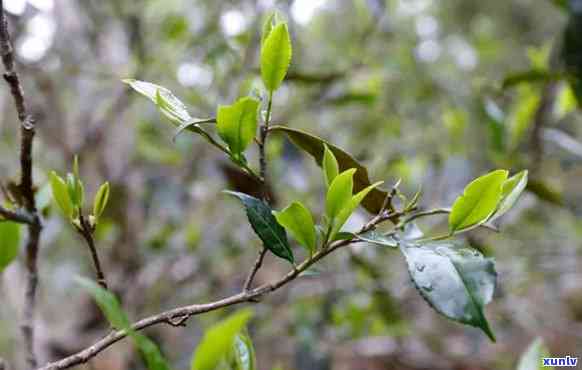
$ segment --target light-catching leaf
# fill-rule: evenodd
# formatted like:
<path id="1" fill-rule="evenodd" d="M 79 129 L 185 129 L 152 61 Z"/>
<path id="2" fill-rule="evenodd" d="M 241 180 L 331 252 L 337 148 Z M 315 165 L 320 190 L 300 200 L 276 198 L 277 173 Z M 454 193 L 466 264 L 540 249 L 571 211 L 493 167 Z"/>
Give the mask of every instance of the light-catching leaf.
<path id="1" fill-rule="evenodd" d="M 449 229 L 451 234 L 463 230 L 479 225 L 485 222 L 496 209 L 501 198 L 502 186 L 507 178 L 508 172 L 505 170 L 496 170 L 480 177 L 474 180 L 465 187 L 463 194 L 458 197 L 453 204 L 451 212 L 449 216 Z"/>
<path id="2" fill-rule="evenodd" d="M 275 125 L 277 126 L 271 126 L 270 131 L 283 133 L 299 148 L 311 155 L 319 166 L 322 166 L 324 154 L 324 146 L 325 144 L 334 155 L 338 162 L 339 173 L 351 168 L 357 169 L 354 175 L 354 192 L 359 192 L 372 184 L 369 178 L 367 169 L 349 154 L 340 148 L 318 137 L 304 131 L 283 126 Z M 387 193 L 377 188 L 373 188 L 362 202 L 362 206 L 369 212 L 373 214 L 380 212 Z"/>
<path id="3" fill-rule="evenodd" d="M 337 176 L 330 185 L 326 197 L 326 214 L 329 220 L 333 220 L 338 216 L 342 209 L 348 205 L 352 197 L 353 191 L 353 176 L 357 169 L 348 169 Z"/>
<path id="4" fill-rule="evenodd" d="M 295 201 L 286 208 L 279 212 L 277 211 L 272 211 L 279 224 L 283 226 L 310 254 L 313 254 L 316 248 L 316 230 L 311 212 L 299 201 Z"/>
<path id="5" fill-rule="evenodd" d="M 459 246 L 451 242 L 434 242 L 420 244 L 401 242 L 400 249 L 405 257 L 411 278 L 418 291 L 431 307 L 449 319 L 482 329 L 492 341 L 496 340 L 485 317 L 483 310 L 484 306 L 491 301 L 495 288 L 497 275 L 495 269 L 493 260 L 486 258 L 476 250 Z"/>
<path id="6" fill-rule="evenodd" d="M 9 221 L 0 221 L 0 274 L 18 255 L 20 240 L 20 235 L 21 225 L 17 223 Z"/>
<path id="7" fill-rule="evenodd" d="M 67 218 L 71 218 L 73 214 L 73 206 L 67 187 L 64 180 L 53 171 L 49 172 L 50 185 L 52 190 L 53 196 L 57 204 L 62 212 Z"/>
<path id="8" fill-rule="evenodd" d="M 234 359 L 235 365 L 233 370 L 256 370 L 256 359 L 254 347 L 251 339 L 248 335 L 244 334 L 240 334 L 236 336 L 234 343 Z"/>
<path id="9" fill-rule="evenodd" d="M 357 235 L 358 239 L 366 242 L 382 246 L 385 246 L 394 248 L 398 248 L 398 241 L 391 235 L 385 235 L 375 229 L 370 230 L 370 231 Z"/>
<path id="10" fill-rule="evenodd" d="M 93 210 L 93 214 L 97 219 L 101 216 L 108 202 L 110 191 L 110 187 L 109 182 L 105 182 L 105 183 L 101 185 L 98 191 L 95 196 L 94 201 Z"/>
<path id="11" fill-rule="evenodd" d="M 189 114 L 185 105 L 169 90 L 161 86 L 148 82 L 132 79 L 124 79 L 122 81 L 132 87 L 136 91 L 151 100 L 157 106 L 161 113 L 165 115 L 175 126 L 194 120 L 194 118 Z"/>
<path id="12" fill-rule="evenodd" d="M 232 105 L 224 106 L 219 106 L 217 114 L 217 129 L 220 136 L 228 145 L 232 154 L 238 158 L 253 140 L 255 136 L 257 128 L 257 114 L 259 106 L 258 100 L 250 97 L 243 97 Z"/>
<path id="13" fill-rule="evenodd" d="M 492 221 L 502 216 L 509 211 L 516 202 L 523 191 L 526 188 L 528 180 L 528 171 L 524 170 L 516 174 L 510 178 L 505 181 L 502 186 L 502 192 L 501 199 L 497 208 L 495 212 L 488 221 Z"/>
<path id="14" fill-rule="evenodd" d="M 555 368 L 552 366 L 543 366 L 542 358 L 551 356 L 548 350 L 544 344 L 542 338 L 536 338 L 528 347 L 521 357 L 517 366 L 517 370 L 552 370 Z"/>
<path id="15" fill-rule="evenodd" d="M 231 353 L 236 337 L 243 329 L 252 316 L 252 311 L 248 309 L 244 309 L 237 312 L 208 329 L 205 333 L 200 343 L 196 349 L 192 361 L 191 370 L 215 370 L 221 362 L 226 361 Z"/>
<path id="16" fill-rule="evenodd" d="M 324 154 L 322 164 L 323 172 L 326 185 L 329 187 L 331 183 L 339 173 L 339 166 L 337 160 L 334 155 L 332 151 L 328 147 L 328 146 L 324 144 Z"/>
<path id="17" fill-rule="evenodd" d="M 243 193 L 230 191 L 225 191 L 225 193 L 236 196 L 244 205 L 249 222 L 255 232 L 263 242 L 264 246 L 277 256 L 294 264 L 294 256 L 288 242 L 285 230 L 277 221 L 273 215 L 270 206 L 261 200 Z"/>
<path id="18" fill-rule="evenodd" d="M 286 23 L 281 22 L 272 28 L 263 42 L 261 50 L 261 76 L 266 87 L 271 93 L 278 89 L 286 75 L 291 61 L 292 51 L 291 40 Z"/>
<path id="19" fill-rule="evenodd" d="M 353 196 L 341 210 L 337 216 L 333 219 L 332 223 L 332 227 L 330 235 L 330 239 L 334 240 L 337 235 L 350 216 L 365 198 L 372 190 L 384 182 L 380 181 L 367 187 L 359 192 Z"/>

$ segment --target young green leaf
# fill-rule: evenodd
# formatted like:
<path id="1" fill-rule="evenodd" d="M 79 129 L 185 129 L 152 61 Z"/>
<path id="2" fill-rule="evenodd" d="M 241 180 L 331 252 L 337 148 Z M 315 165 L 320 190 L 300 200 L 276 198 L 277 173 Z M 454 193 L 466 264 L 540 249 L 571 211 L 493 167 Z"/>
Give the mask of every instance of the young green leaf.
<path id="1" fill-rule="evenodd" d="M 296 201 L 281 211 L 272 211 L 279 224 L 289 231 L 294 238 L 312 254 L 313 254 L 316 248 L 316 232 L 313 219 L 310 211 L 300 202 Z"/>
<path id="2" fill-rule="evenodd" d="M 235 365 L 233 370 L 256 370 L 256 359 L 254 347 L 251 339 L 248 335 L 244 334 L 238 334 L 235 339 L 234 344 L 233 352 Z"/>
<path id="3" fill-rule="evenodd" d="M 328 189 L 326 197 L 326 215 L 330 221 L 333 221 L 344 207 L 349 203 L 352 197 L 353 189 L 353 176 L 356 170 L 357 169 L 349 169 L 338 175 L 331 183 Z"/>
<path id="4" fill-rule="evenodd" d="M 484 306 L 491 301 L 495 289 L 497 273 L 496 273 L 493 259 L 485 258 L 476 249 L 461 247 L 451 242 L 412 243 L 400 242 L 400 249 L 406 260 L 411 278 L 418 291 L 431 307 L 444 316 L 455 321 L 482 329 L 492 341 L 496 340 L 485 317 L 483 310 Z"/>
<path id="5" fill-rule="evenodd" d="M 263 24 L 261 38 L 261 45 L 263 44 L 275 25 L 277 12 L 272 12 L 267 15 Z"/>
<path id="6" fill-rule="evenodd" d="M 144 335 L 131 330 L 130 335 L 135 345 L 139 350 L 142 356 L 148 370 L 171 370 L 170 366 L 168 362 L 161 352 L 158 346 L 150 339 Z"/>
<path id="7" fill-rule="evenodd" d="M 286 23 L 280 23 L 271 29 L 264 41 L 261 50 L 261 75 L 264 83 L 268 91 L 272 93 L 279 88 L 288 70 L 291 61 L 292 51 L 291 40 Z"/>
<path id="8" fill-rule="evenodd" d="M 327 186 L 329 187 L 331 183 L 339 173 L 339 166 L 337 160 L 332 152 L 326 144 L 324 144 L 324 152 L 322 164 L 324 176 L 325 181 Z"/>
<path id="9" fill-rule="evenodd" d="M 244 151 L 253 140 L 255 136 L 257 128 L 257 116 L 259 105 L 259 101 L 250 97 L 243 97 L 232 105 L 226 106 L 219 106 L 217 114 L 217 128 L 219 136 L 227 143 L 232 154 L 238 159 Z"/>
<path id="10" fill-rule="evenodd" d="M 341 228 L 366 196 L 376 187 L 384 182 L 380 181 L 367 187 L 359 192 L 353 196 L 349 200 L 340 211 L 336 218 L 332 220 L 332 227 L 330 235 L 330 240 L 335 240 L 336 235 L 338 234 Z"/>
<path id="11" fill-rule="evenodd" d="M 536 338 L 528 347 L 521 357 L 517 366 L 517 370 L 553 370 L 553 367 L 543 366 L 542 359 L 546 357 L 550 357 L 549 351 L 544 344 L 542 338 Z"/>
<path id="12" fill-rule="evenodd" d="M 191 370 L 215 370 L 221 363 L 227 359 L 232 350 L 235 343 L 235 338 L 243 329 L 252 316 L 252 311 L 248 309 L 244 309 L 235 313 L 207 330 L 195 351 L 192 361 Z"/>
<path id="13" fill-rule="evenodd" d="M 451 234 L 463 230 L 479 225 L 485 222 L 496 209 L 501 198 L 502 186 L 507 178 L 508 172 L 504 170 L 496 170 L 480 177 L 474 180 L 466 186 L 462 195 L 457 198 L 454 203 L 449 218 L 449 229 Z"/>
<path id="14" fill-rule="evenodd" d="M 20 229 L 21 225 L 17 223 L 9 221 L 0 221 L 0 273 L 17 257 L 19 249 L 20 241 Z"/>
<path id="15" fill-rule="evenodd" d="M 236 196 L 244 205 L 249 222 L 255 232 L 263 242 L 264 246 L 277 256 L 294 264 L 294 256 L 288 242 L 285 230 L 276 220 L 272 213 L 272 209 L 263 201 L 243 193 L 230 191 L 225 191 L 225 193 Z"/>
<path id="16" fill-rule="evenodd" d="M 102 214 L 107 204 L 109 197 L 110 191 L 110 187 L 109 182 L 105 182 L 105 183 L 101 185 L 98 191 L 95 196 L 93 204 L 93 216 L 99 218 Z"/>
<path id="17" fill-rule="evenodd" d="M 67 186 L 64 180 L 53 171 L 49 172 L 50 184 L 52 191 L 54 199 L 64 215 L 68 218 L 71 218 L 73 215 L 73 205 L 69 193 Z"/>
<path id="18" fill-rule="evenodd" d="M 489 221 L 492 221 L 502 216 L 509 211 L 516 202 L 523 191 L 526 187 L 528 182 L 528 172 L 529 171 L 525 170 L 518 173 L 505 181 L 502 186 L 502 190 L 501 199 L 497 208 L 494 214 L 490 217 Z"/>
<path id="19" fill-rule="evenodd" d="M 133 79 L 124 79 L 122 81 L 132 87 L 136 91 L 151 100 L 158 108 L 173 124 L 178 125 L 195 119 L 189 114 L 185 105 L 169 90 L 161 86 L 147 82 Z"/>
<path id="20" fill-rule="evenodd" d="M 372 184 L 369 177 L 367 169 L 349 154 L 340 148 L 326 141 L 321 138 L 304 131 L 279 125 L 270 126 L 270 132 L 277 132 L 285 134 L 293 144 L 313 157 L 318 165 L 323 167 L 324 145 L 326 145 L 334 155 L 338 163 L 339 169 L 339 173 L 351 168 L 356 168 L 357 170 L 354 175 L 354 192 L 359 192 Z M 362 205 L 369 213 L 376 214 L 380 212 L 387 195 L 387 193 L 375 187 L 362 202 Z"/>

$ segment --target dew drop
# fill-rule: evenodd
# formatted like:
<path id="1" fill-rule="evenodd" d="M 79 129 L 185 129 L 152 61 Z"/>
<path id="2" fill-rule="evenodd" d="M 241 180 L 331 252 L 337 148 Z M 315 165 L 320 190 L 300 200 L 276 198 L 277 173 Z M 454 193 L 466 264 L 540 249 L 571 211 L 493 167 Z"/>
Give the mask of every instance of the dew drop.
<path id="1" fill-rule="evenodd" d="M 421 272 L 425 269 L 425 265 L 421 263 L 417 262 L 416 261 L 415 266 L 416 270 L 420 272 Z"/>

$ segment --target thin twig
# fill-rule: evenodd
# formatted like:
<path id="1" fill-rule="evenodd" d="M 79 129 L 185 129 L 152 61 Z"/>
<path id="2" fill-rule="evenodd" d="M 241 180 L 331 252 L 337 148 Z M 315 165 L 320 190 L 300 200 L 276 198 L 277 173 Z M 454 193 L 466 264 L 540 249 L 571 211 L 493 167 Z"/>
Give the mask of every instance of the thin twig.
<path id="1" fill-rule="evenodd" d="M 108 286 L 106 280 L 100 261 L 93 237 L 93 230 L 92 226 L 88 223 L 86 218 L 81 215 L 79 219 L 80 220 L 81 228 L 77 230 L 85 240 L 89 248 L 92 258 L 95 270 L 97 280 L 98 284 L 105 289 L 108 290 Z"/>
<path id="2" fill-rule="evenodd" d="M 263 247 L 260 252 L 254 264 L 252 269 L 247 278 L 245 281 L 244 287 L 244 291 L 246 291 L 250 290 L 251 286 L 256 274 L 261 267 L 265 256 L 267 252 L 267 249 Z"/>
<path id="3" fill-rule="evenodd" d="M 35 121 L 28 111 L 26 104 L 20 79 L 15 69 L 15 63 L 12 45 L 9 34 L 7 21 L 4 11 L 3 0 L 0 0 L 0 50 L 5 71 L 4 78 L 10 89 L 21 125 L 20 165 L 21 169 L 20 189 L 25 208 L 32 218 L 28 228 L 28 238 L 26 246 L 26 258 L 27 280 L 23 313 L 23 321 L 21 328 L 24 338 L 27 364 L 32 369 L 37 367 L 37 361 L 34 349 L 34 319 L 36 291 L 38 282 L 37 262 L 40 234 L 43 226 L 38 215 L 35 202 L 32 169 L 33 165 L 32 156 L 32 150 L 35 133 Z"/>
<path id="4" fill-rule="evenodd" d="M 306 260 L 275 282 L 264 284 L 254 289 L 242 292 L 220 300 L 209 303 L 191 305 L 175 308 L 141 320 L 132 325 L 132 330 L 137 331 L 159 324 L 165 324 L 183 326 L 188 319 L 193 316 L 246 302 L 251 302 L 282 287 L 295 279 L 304 271 L 328 255 L 335 251 L 358 241 L 354 239 L 334 241 L 328 248 L 322 249 Z M 62 370 L 85 363 L 109 347 L 127 336 L 127 331 L 121 330 L 112 332 L 95 343 L 77 353 L 60 360 L 47 364 L 38 370 Z M 357 234 L 363 233 L 372 229 L 379 223 L 388 219 L 387 217 L 377 218 L 375 222 L 370 222 L 363 226 Z"/>

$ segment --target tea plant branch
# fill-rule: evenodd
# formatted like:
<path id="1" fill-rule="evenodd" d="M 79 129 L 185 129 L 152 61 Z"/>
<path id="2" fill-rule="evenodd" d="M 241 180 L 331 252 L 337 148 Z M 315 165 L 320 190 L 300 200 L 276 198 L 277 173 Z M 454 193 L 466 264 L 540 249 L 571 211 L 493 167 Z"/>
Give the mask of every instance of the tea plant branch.
<path id="1" fill-rule="evenodd" d="M 11 210 L 0 206 L 0 222 L 4 220 L 12 221 L 19 223 L 32 225 L 34 222 L 34 218 L 27 212 L 23 210 L 17 209 L 19 210 Z"/>
<path id="2" fill-rule="evenodd" d="M 267 171 L 266 145 L 269 131 L 269 127 L 271 118 L 273 93 L 271 91 L 269 94 L 266 114 L 264 123 L 260 128 L 260 139 L 258 142 L 259 152 L 260 172 L 259 176 L 261 181 L 263 197 L 264 201 L 268 201 Z M 265 256 L 267 252 L 267 248 L 263 246 L 245 282 L 244 287 L 245 291 L 249 290 L 258 271 L 261 267 Z"/>
<path id="3" fill-rule="evenodd" d="M 10 89 L 21 125 L 20 161 L 21 175 L 19 189 L 21 193 L 24 207 L 31 217 L 28 226 L 28 237 L 26 245 L 26 261 L 27 277 L 23 315 L 23 321 L 21 328 L 25 344 L 26 360 L 29 368 L 37 368 L 37 360 L 34 349 L 34 319 L 36 291 L 38 283 L 38 277 L 37 264 L 40 234 L 42 229 L 42 225 L 37 211 L 35 202 L 32 170 L 33 166 L 32 152 L 35 133 L 35 120 L 29 113 L 26 105 L 23 91 L 19 76 L 15 70 L 15 60 L 2 0 L 0 0 L 0 51 L 3 65 L 5 69 L 4 78 Z"/>
<path id="4" fill-rule="evenodd" d="M 421 211 L 411 215 L 402 222 L 397 225 L 397 228 L 401 228 L 406 224 L 411 222 L 419 218 L 436 215 L 441 214 L 449 214 L 452 210 L 449 208 L 436 208 L 428 210 L 424 211 Z M 483 223 L 478 226 L 488 229 L 492 231 L 499 232 L 499 229 L 494 225 L 490 223 Z M 442 238 L 450 237 L 450 235 L 443 235 Z M 442 237 L 437 237 L 440 238 Z M 433 240 L 435 239 L 430 239 Z"/>
<path id="5" fill-rule="evenodd" d="M 360 241 L 355 238 L 340 240 L 330 243 L 327 248 L 323 248 L 304 261 L 277 281 L 264 284 L 254 289 L 247 290 L 210 303 L 189 305 L 172 309 L 146 318 L 136 322 L 132 326 L 132 330 L 137 331 L 159 324 L 165 324 L 173 326 L 183 326 L 190 317 L 247 302 L 252 302 L 267 294 L 274 292 L 297 278 L 303 272 L 326 256 L 339 249 Z M 39 368 L 39 370 L 60 370 L 70 368 L 87 362 L 112 345 L 129 335 L 126 329 L 112 332 L 90 346 L 77 353 Z M 356 235 L 366 232 L 374 228 L 380 223 L 388 220 L 396 214 L 386 213 L 375 217 L 361 228 Z"/>
<path id="6" fill-rule="evenodd" d="M 93 237 L 93 233 L 94 229 L 89 223 L 87 219 L 82 215 L 80 215 L 79 220 L 80 228 L 77 226 L 77 230 L 79 233 L 85 240 L 90 251 L 94 266 L 95 270 L 97 283 L 105 289 L 107 290 L 108 286 L 106 280 L 100 261 Z"/>

